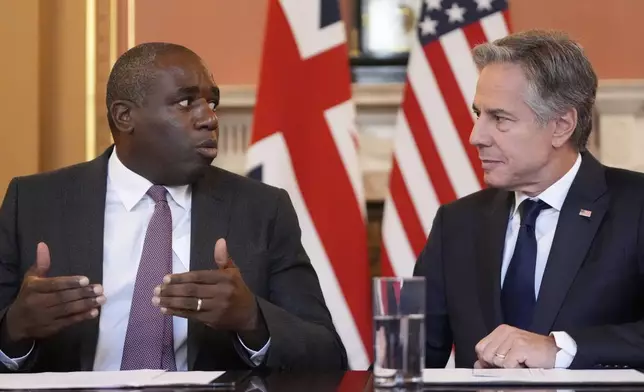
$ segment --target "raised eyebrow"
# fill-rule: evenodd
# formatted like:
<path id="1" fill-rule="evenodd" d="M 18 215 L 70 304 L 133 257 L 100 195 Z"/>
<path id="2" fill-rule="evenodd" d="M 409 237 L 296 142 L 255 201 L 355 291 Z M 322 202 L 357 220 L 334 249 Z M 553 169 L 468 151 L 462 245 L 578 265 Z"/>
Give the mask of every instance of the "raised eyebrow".
<path id="1" fill-rule="evenodd" d="M 180 87 L 177 91 L 177 92 L 179 95 L 184 94 L 193 95 L 198 94 L 199 90 L 200 89 L 196 86 L 190 86 L 188 87 Z"/>

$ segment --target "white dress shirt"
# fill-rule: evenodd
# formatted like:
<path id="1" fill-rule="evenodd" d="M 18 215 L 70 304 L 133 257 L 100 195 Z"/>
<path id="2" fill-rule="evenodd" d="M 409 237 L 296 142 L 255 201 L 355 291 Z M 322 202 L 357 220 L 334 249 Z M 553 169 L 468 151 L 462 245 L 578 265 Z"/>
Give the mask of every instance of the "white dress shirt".
<path id="1" fill-rule="evenodd" d="M 115 371 L 120 369 L 135 282 L 148 224 L 154 212 L 155 203 L 147 194 L 148 189 L 154 184 L 129 169 L 118 159 L 115 149 L 109 160 L 108 169 L 105 212 L 103 263 L 103 290 L 107 301 L 101 308 L 98 339 L 93 370 L 98 371 Z M 181 273 L 189 271 L 190 262 L 191 226 L 191 187 L 187 186 L 168 187 L 168 202 L 172 216 L 172 246 L 173 252 L 172 273 Z M 187 371 L 187 346 L 188 324 L 185 318 L 173 317 L 173 330 L 176 366 L 178 371 Z M 241 344 L 248 351 L 251 361 L 257 365 L 261 363 L 270 345 L 270 341 L 258 352 L 247 348 L 240 339 Z M 0 350 L 0 360 L 11 369 L 17 369 L 28 356 L 16 359 L 9 359 Z M 150 292 L 150 302 L 154 293 Z"/>
<path id="2" fill-rule="evenodd" d="M 535 292 L 535 298 L 538 298 L 541 284 L 552 244 L 561 209 L 569 190 L 581 164 L 581 155 L 578 155 L 576 162 L 568 172 L 556 182 L 540 194 L 530 199 L 536 200 L 540 199 L 548 204 L 551 208 L 542 210 L 535 223 L 535 234 L 537 242 L 537 251 L 534 288 Z M 521 192 L 515 192 L 515 202 L 510 214 L 506 235 L 501 274 L 501 284 L 503 284 L 514 250 L 518 236 L 520 225 L 520 215 L 517 208 L 528 196 Z M 559 350 L 556 356 L 555 367 L 560 368 L 568 368 L 576 355 L 577 347 L 575 342 L 566 332 L 552 332 Z"/>

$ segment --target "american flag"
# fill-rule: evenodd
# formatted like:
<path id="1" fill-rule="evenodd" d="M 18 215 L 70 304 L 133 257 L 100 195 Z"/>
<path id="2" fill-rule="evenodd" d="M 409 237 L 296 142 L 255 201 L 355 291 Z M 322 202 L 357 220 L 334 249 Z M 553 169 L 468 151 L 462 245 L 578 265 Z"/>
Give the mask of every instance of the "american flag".
<path id="1" fill-rule="evenodd" d="M 364 193 L 358 159 L 356 140 L 355 108 L 351 98 L 351 83 L 345 29 L 340 16 L 338 0 L 270 0 L 260 76 L 247 164 L 249 175 L 264 182 L 287 190 L 296 210 L 302 232 L 302 243 L 318 275 L 326 302 L 348 354 L 351 369 L 367 369 L 372 349 L 370 280 L 367 254 Z"/>
<path id="2" fill-rule="evenodd" d="M 474 97 L 478 74 L 471 52 L 475 45 L 507 36 L 509 28 L 507 2 L 503 0 L 424 0 L 421 6 L 417 23 L 417 33 L 412 41 L 402 102 L 398 115 L 394 141 L 394 154 L 388 194 L 385 201 L 382 229 L 382 275 L 411 276 L 417 257 L 424 246 L 436 212 L 439 206 L 479 190 L 483 187 L 483 176 L 476 150 L 467 142 L 475 119 L 470 108 Z"/>

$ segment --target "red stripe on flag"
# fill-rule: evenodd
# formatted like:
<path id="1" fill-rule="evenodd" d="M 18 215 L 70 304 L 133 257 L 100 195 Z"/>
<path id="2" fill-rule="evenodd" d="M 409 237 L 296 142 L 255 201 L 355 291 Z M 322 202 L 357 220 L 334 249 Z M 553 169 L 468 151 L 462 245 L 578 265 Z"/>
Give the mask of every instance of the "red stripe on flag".
<path id="1" fill-rule="evenodd" d="M 434 189 L 441 204 L 453 201 L 457 197 L 453 189 L 429 129 L 428 125 L 413 91 L 409 86 L 405 89 L 402 107 L 414 140 L 423 161 L 424 166 L 429 176 Z M 406 154 L 405 150 L 399 153 Z"/>
<path id="2" fill-rule="evenodd" d="M 393 202 L 395 206 L 407 238 L 416 257 L 420 254 L 425 244 L 425 237 L 423 227 L 415 209 L 413 202 L 410 196 L 396 160 L 394 158 L 390 179 L 390 190 Z"/>
<path id="3" fill-rule="evenodd" d="M 392 265 L 388 257 L 386 245 L 382 242 L 380 247 L 381 251 L 381 270 L 380 274 L 381 276 L 390 277 L 396 276 Z"/>
<path id="4" fill-rule="evenodd" d="M 442 96 L 445 102 L 454 124 L 456 128 L 462 144 L 469 158 L 470 163 L 476 174 L 479 180 L 480 186 L 484 188 L 483 171 L 479 162 L 477 150 L 469 143 L 469 137 L 473 127 L 473 122 L 469 108 L 471 104 L 466 102 L 450 66 L 442 46 L 437 41 L 424 46 L 424 52 L 433 71 Z"/>
<path id="5" fill-rule="evenodd" d="M 319 389 L 320 384 L 306 384 L 302 385 L 302 389 L 308 389 L 309 386 L 315 385 L 314 390 L 326 390 L 340 392 L 348 392 L 371 391 L 370 384 L 371 376 L 371 372 L 363 372 L 354 371 L 350 372 L 346 372 L 340 382 L 336 389 L 333 385 L 324 386 Z M 327 373 L 322 377 L 322 381 L 328 380 L 334 376 Z"/>
<path id="6" fill-rule="evenodd" d="M 502 12 L 505 23 L 507 27 L 508 32 L 512 32 L 513 31 L 511 21 L 509 9 L 509 7 Z"/>
<path id="7" fill-rule="evenodd" d="M 323 112 L 351 98 L 351 88 L 346 45 L 341 45 L 321 53 L 304 61 L 301 57 L 282 9 L 277 1 L 270 1 L 269 24 L 265 41 L 260 87 L 255 114 L 256 130 L 263 132 L 253 136 L 253 141 L 281 130 L 288 147 L 297 181 L 307 208 L 343 293 L 367 352 L 372 353 L 370 284 L 367 254 L 366 226 L 346 169 L 338 151 Z M 339 70 L 336 64 L 346 65 L 345 69 Z"/>
<path id="8" fill-rule="evenodd" d="M 284 135 L 291 154 L 295 173 L 302 193 L 317 230 L 363 340 L 367 352 L 371 352 L 371 320 L 369 295 L 369 274 L 367 254 L 366 226 L 348 175 L 326 122 L 320 109 L 329 108 L 350 98 L 350 85 L 348 68 L 345 82 L 341 75 L 336 74 L 332 80 L 325 78 L 312 78 L 311 75 L 322 75 L 328 72 L 328 63 L 346 61 L 347 49 L 344 45 L 315 57 L 303 64 L 305 68 L 301 74 L 296 75 L 300 70 L 290 69 L 295 83 L 290 88 L 304 90 L 304 95 L 291 103 L 294 109 L 289 115 L 292 126 L 285 128 Z M 337 85 L 346 86 L 347 94 L 345 99 L 338 99 Z M 313 101 L 311 106 L 301 105 L 302 100 Z M 323 61 L 322 56 L 338 58 Z M 315 91 L 315 99 L 311 97 L 310 91 Z"/>
<path id="9" fill-rule="evenodd" d="M 468 42 L 470 47 L 473 48 L 478 45 L 487 42 L 487 38 L 482 27 L 481 23 L 476 22 L 469 25 L 463 29 L 463 31 Z"/>
<path id="10" fill-rule="evenodd" d="M 284 102 L 279 99 L 270 99 L 272 95 L 282 91 L 284 80 L 288 78 L 281 68 L 279 59 L 280 55 L 280 44 L 277 40 L 290 35 L 289 27 L 282 22 L 283 14 L 278 1 L 269 1 L 266 30 L 263 47 L 262 60 L 260 68 L 259 82 L 257 88 L 257 100 L 253 115 L 253 128 L 250 143 L 255 143 L 281 130 L 280 116 L 285 110 Z"/>

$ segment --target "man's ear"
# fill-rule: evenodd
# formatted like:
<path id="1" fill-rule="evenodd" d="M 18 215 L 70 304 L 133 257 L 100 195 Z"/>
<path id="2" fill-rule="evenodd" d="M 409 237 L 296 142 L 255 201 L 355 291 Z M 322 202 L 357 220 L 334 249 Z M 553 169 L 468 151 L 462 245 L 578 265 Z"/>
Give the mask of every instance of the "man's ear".
<path id="1" fill-rule="evenodd" d="M 562 115 L 556 118 L 555 119 L 555 130 L 554 128 L 552 143 L 553 147 L 558 148 L 562 146 L 568 142 L 572 136 L 576 128 L 578 115 L 576 108 L 571 108 Z"/>
<path id="2" fill-rule="evenodd" d="M 110 114 L 113 120 L 114 124 L 116 128 L 119 132 L 127 133 L 131 133 L 134 128 L 134 124 L 132 116 L 135 106 L 132 102 L 124 100 L 115 100 L 110 106 Z"/>

